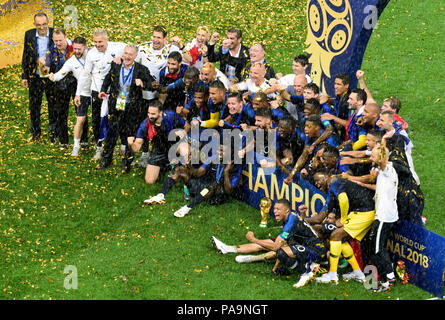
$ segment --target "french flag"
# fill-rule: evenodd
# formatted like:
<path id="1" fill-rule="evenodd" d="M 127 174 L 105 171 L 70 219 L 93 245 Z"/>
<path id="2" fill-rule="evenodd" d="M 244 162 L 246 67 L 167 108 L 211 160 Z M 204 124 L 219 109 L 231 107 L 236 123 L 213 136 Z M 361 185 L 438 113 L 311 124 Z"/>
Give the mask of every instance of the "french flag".
<path id="1" fill-rule="evenodd" d="M 108 97 L 105 97 L 102 102 L 101 108 L 100 121 L 100 128 L 99 141 L 102 141 L 106 139 L 108 132 L 109 127 L 108 122 Z"/>

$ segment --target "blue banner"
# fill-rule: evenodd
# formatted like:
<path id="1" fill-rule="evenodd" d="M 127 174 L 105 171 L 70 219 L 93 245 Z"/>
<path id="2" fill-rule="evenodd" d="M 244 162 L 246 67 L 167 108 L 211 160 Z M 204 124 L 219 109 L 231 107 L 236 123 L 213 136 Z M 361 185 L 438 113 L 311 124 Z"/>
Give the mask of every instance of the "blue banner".
<path id="1" fill-rule="evenodd" d="M 309 57 L 309 66 L 307 71 L 315 83 L 320 87 L 321 91 L 335 98 L 334 86 L 335 76 L 341 73 L 347 73 L 351 78 L 350 88 L 357 88 L 356 70 L 360 69 L 367 44 L 381 14 L 389 2 L 388 0 L 307 0 L 307 37 L 305 42 L 307 46 L 305 50 Z"/>
<path id="2" fill-rule="evenodd" d="M 243 191 L 240 196 L 241 200 L 254 207 L 259 209 L 260 200 L 265 197 L 272 199 L 272 206 L 275 201 L 279 199 L 285 198 L 289 200 L 291 204 L 291 210 L 298 212 L 299 205 L 303 204 L 307 206 L 309 211 L 308 213 L 309 217 L 314 212 L 320 212 L 323 207 L 326 203 L 327 194 L 322 193 L 320 190 L 302 178 L 301 179 L 299 174 L 295 175 L 293 183 L 290 186 L 283 182 L 286 177 L 285 173 L 277 167 L 273 168 L 262 168 L 255 164 L 247 164 L 243 171 Z M 269 213 L 273 216 L 273 210 Z"/>
<path id="3" fill-rule="evenodd" d="M 394 227 L 387 241 L 387 248 L 394 262 L 401 260 L 405 262 L 407 272 L 410 278 L 409 282 L 438 297 L 443 297 L 443 277 L 445 261 L 445 238 L 430 231 L 406 221 L 401 220 Z M 272 208 L 275 201 L 282 198 L 290 200 L 292 210 L 297 211 L 299 205 L 304 204 L 309 208 L 309 216 L 316 212 L 320 212 L 326 203 L 327 194 L 324 193 L 297 174 L 291 185 L 284 184 L 285 173 L 278 168 L 262 168 L 257 164 L 246 164 L 242 173 L 242 191 L 238 199 L 259 210 L 259 205 L 262 198 L 266 197 L 272 199 Z M 269 213 L 273 218 L 273 209 Z"/>
<path id="4" fill-rule="evenodd" d="M 404 260 L 409 278 L 409 282 L 434 295 L 441 298 L 443 297 L 444 284 L 443 277 L 445 261 L 445 238 L 437 234 L 406 221 L 403 220 L 398 222 L 391 232 L 387 242 L 387 248 L 394 261 Z"/>

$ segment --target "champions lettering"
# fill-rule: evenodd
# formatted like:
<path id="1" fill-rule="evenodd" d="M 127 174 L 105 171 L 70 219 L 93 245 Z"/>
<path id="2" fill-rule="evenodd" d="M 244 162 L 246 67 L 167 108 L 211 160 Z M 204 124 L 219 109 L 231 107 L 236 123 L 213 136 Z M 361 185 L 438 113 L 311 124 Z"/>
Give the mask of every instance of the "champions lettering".
<path id="1" fill-rule="evenodd" d="M 426 269 L 429 267 L 429 261 L 431 261 L 430 257 L 422 253 L 426 248 L 425 246 L 419 243 L 397 233 L 392 233 L 388 239 L 387 244 L 387 249 L 393 254 L 403 258 L 409 261 Z"/>
<path id="2" fill-rule="evenodd" d="M 243 175 L 247 177 L 248 181 L 247 180 L 248 189 L 252 192 L 257 193 L 261 190 L 264 192 L 264 196 L 271 199 L 273 201 L 284 198 L 290 201 L 292 211 L 297 210 L 300 204 L 305 204 L 311 213 L 316 212 L 318 208 L 323 207 L 326 203 L 326 201 L 322 194 L 310 192 L 310 188 L 305 188 L 296 183 L 292 183 L 291 185 L 287 185 L 282 178 L 277 177 L 275 173 L 266 174 L 263 168 L 258 167 L 256 177 L 253 174 L 253 165 L 248 163 L 246 167 L 247 171 L 243 170 Z"/>

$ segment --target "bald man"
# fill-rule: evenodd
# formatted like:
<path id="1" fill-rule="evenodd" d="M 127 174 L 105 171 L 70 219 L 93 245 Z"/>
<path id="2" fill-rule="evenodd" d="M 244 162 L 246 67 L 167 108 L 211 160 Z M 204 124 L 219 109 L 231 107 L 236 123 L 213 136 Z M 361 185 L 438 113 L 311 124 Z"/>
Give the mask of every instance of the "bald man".
<path id="1" fill-rule="evenodd" d="M 243 81 L 233 85 L 230 87 L 229 91 L 233 92 L 244 91 L 248 93 L 249 95 L 258 92 L 264 91 L 270 87 L 269 81 L 265 78 L 266 72 L 265 65 L 262 63 L 255 63 L 250 70 L 250 74 L 249 78 Z M 273 98 L 277 95 L 273 92 L 268 94 L 268 98 Z"/>
<path id="2" fill-rule="evenodd" d="M 202 67 L 200 77 L 204 84 L 208 86 L 209 86 L 211 82 L 215 80 L 219 80 L 223 83 L 227 90 L 228 90 L 231 84 L 228 78 L 220 70 L 216 68 L 214 64 L 210 62 L 206 62 Z"/>
<path id="3" fill-rule="evenodd" d="M 304 110 L 304 87 L 308 84 L 305 74 L 299 74 L 294 77 L 293 85 L 293 89 L 296 94 L 289 94 L 288 90 L 288 86 L 285 84 L 275 84 L 265 91 L 266 94 L 270 94 L 272 92 L 279 92 L 282 98 L 291 103 L 287 105 L 287 109 L 292 116 L 300 121 L 304 121 L 305 117 Z"/>

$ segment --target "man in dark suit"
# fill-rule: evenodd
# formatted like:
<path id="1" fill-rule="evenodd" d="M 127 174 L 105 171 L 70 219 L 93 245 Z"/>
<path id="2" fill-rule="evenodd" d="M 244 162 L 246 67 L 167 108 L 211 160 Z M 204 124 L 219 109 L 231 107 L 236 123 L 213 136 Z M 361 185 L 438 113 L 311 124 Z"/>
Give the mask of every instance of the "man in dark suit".
<path id="1" fill-rule="evenodd" d="M 44 70 L 44 60 L 50 47 L 53 46 L 53 40 L 52 38 L 53 28 L 49 27 L 49 20 L 45 13 L 39 12 L 34 17 L 34 24 L 36 28 L 28 30 L 25 34 L 23 55 L 22 56 L 22 86 L 29 89 L 30 130 L 32 136 L 29 141 L 34 142 L 38 141 L 41 135 L 41 105 L 44 92 L 48 103 L 49 135 L 51 139 L 55 139 L 54 135 L 56 120 L 53 110 L 52 95 L 52 83 L 45 77 Z M 41 62 L 39 68 L 39 58 Z"/>
<path id="2" fill-rule="evenodd" d="M 121 140 L 121 144 L 126 146 L 123 157 L 123 166 L 122 173 L 128 173 L 131 168 L 131 163 L 133 159 L 133 155 L 128 147 L 127 137 L 131 135 L 135 135 L 141 122 L 142 122 L 146 115 L 144 111 L 144 103 L 142 94 L 142 90 L 151 90 L 154 79 L 149 72 L 148 68 L 139 63 L 135 62 L 138 52 L 138 48 L 132 44 L 128 44 L 125 48 L 122 63 L 118 64 L 112 62 L 110 70 L 103 82 L 99 96 L 102 99 L 108 95 L 109 130 L 105 142 L 102 162 L 96 167 L 100 169 L 108 167 L 112 162 L 113 153 L 119 134 Z"/>
<path id="3" fill-rule="evenodd" d="M 233 84 L 241 81 L 242 77 L 241 73 L 243 69 L 248 63 L 250 60 L 249 51 L 249 47 L 242 44 L 242 31 L 235 28 L 230 28 L 227 32 L 226 38 L 223 42 L 218 51 L 215 50 L 215 43 L 219 38 L 219 33 L 214 33 L 211 37 L 208 47 L 208 62 L 220 62 L 220 69 L 228 78 Z"/>

